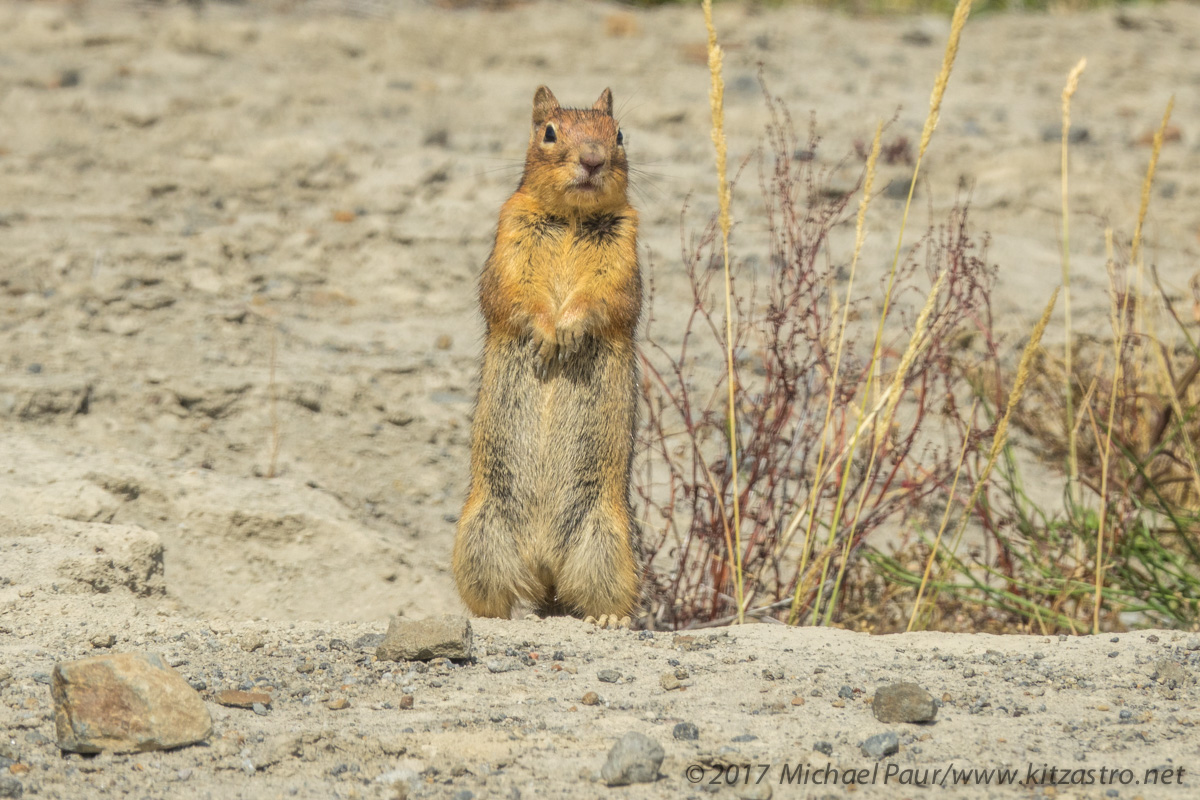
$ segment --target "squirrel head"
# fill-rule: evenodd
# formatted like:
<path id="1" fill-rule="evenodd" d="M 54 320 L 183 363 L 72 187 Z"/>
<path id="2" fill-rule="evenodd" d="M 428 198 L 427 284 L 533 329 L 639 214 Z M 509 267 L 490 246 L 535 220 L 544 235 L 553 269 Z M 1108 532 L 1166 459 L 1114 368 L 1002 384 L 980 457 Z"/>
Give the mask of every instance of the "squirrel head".
<path id="1" fill-rule="evenodd" d="M 590 109 L 563 109 L 547 86 L 541 86 L 536 90 L 533 105 L 531 137 L 522 186 L 547 208 L 569 210 L 585 213 L 619 209 L 627 205 L 626 193 L 628 170 L 623 134 L 614 117 L 611 91 L 607 87 Z"/>

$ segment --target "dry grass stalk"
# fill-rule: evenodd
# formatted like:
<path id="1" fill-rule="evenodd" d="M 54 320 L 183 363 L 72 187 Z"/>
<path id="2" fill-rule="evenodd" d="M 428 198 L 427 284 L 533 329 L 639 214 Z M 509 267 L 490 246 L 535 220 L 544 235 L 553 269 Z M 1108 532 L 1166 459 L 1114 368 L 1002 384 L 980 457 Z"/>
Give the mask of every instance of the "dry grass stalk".
<path id="1" fill-rule="evenodd" d="M 924 125 L 918 153 L 918 162 L 925 153 L 939 118 L 940 108 L 957 53 L 961 34 L 972 5 L 971 0 L 958 0 L 952 19 L 950 35 L 944 55 L 943 63 L 931 94 L 930 109 Z"/>
<path id="2" fill-rule="evenodd" d="M 1072 359 L 1069 227 L 1068 160 L 1071 98 L 1077 90 L 1079 79 L 1088 62 L 1082 57 L 1068 75 L 1062 94 L 1062 139 L 1061 143 L 1062 203 L 1062 258 L 1065 344 L 1064 349 L 1065 378 L 1064 395 L 1066 406 L 1066 426 L 1068 434 L 1068 491 L 1073 503 L 1078 503 L 1078 463 L 1074 416 L 1072 381 L 1073 376 Z"/>
<path id="3" fill-rule="evenodd" d="M 922 160 L 937 124 L 941 105 L 954 64 L 962 31 L 970 11 L 971 0 L 959 0 L 953 15 L 950 36 L 947 43 L 942 66 L 937 77 L 931 94 L 930 107 L 925 123 L 898 234 L 896 247 L 876 331 L 871 363 L 872 367 L 862 398 L 862 410 L 864 415 L 879 368 L 884 329 L 892 298 L 908 216 Z M 849 474 L 853 461 L 853 449 L 843 465 L 843 473 L 830 527 L 830 544 L 837 530 L 844 509 L 845 489 L 849 482 Z M 813 620 L 815 625 L 824 586 L 825 571 L 828 564 L 828 560 L 822 568 L 821 583 L 818 588 L 818 599 L 813 610 Z"/>
<path id="4" fill-rule="evenodd" d="M 728 386 L 728 433 L 730 449 L 731 478 L 733 483 L 732 503 L 733 517 L 733 548 L 730 555 L 737 561 L 733 564 L 739 624 L 744 622 L 744 577 L 741 557 L 740 502 L 738 483 L 736 388 L 736 374 L 734 370 L 732 290 L 728 244 L 731 225 L 731 200 L 727 174 L 727 148 L 724 126 L 723 102 L 724 84 L 722 74 L 723 52 L 717 41 L 717 33 L 713 22 L 711 0 L 704 0 L 703 8 L 708 36 L 707 47 L 711 81 L 710 104 L 712 116 L 712 137 L 716 153 L 716 167 L 718 182 L 719 214 L 722 242 L 725 284 L 727 380 Z"/>
<path id="5" fill-rule="evenodd" d="M 837 330 L 837 342 L 826 410 L 821 429 L 820 443 L 811 493 L 807 505 L 809 512 L 799 571 L 800 576 L 807 574 L 808 561 L 810 556 L 818 491 L 824 482 L 821 478 L 830 431 L 830 423 L 835 402 L 844 352 L 845 338 L 859 259 L 865 239 L 867 210 L 870 204 L 875 174 L 881 147 L 883 124 L 878 123 L 866 164 L 864 182 L 856 222 L 855 246 L 850 266 L 845 301 L 842 305 L 842 313 Z M 804 516 L 804 507 L 800 508 L 792 518 L 782 538 L 780 550 L 787 550 L 797 528 Z M 804 581 L 797 581 L 788 620 L 789 625 L 796 623 Z M 836 293 L 832 293 L 833 302 L 836 302 Z"/>
<path id="6" fill-rule="evenodd" d="M 1122 298 L 1120 312 L 1114 315 L 1114 361 L 1112 385 L 1101 457 L 1100 511 L 1097 538 L 1094 599 L 1092 633 L 1099 633 L 1105 563 L 1104 556 L 1110 470 L 1110 458 L 1112 450 L 1117 400 L 1123 380 L 1124 359 L 1122 351 L 1125 346 L 1128 321 L 1128 306 L 1131 294 L 1136 290 L 1135 313 L 1138 319 L 1135 323 L 1135 330 L 1142 330 L 1143 296 L 1142 289 L 1144 269 L 1141 253 L 1142 231 L 1148 208 L 1153 181 L 1165 133 L 1173 109 L 1174 99 L 1173 95 L 1168 102 L 1160 126 L 1154 136 L 1151 157 L 1143 184 L 1139 211 L 1131 248 L 1131 262 L 1137 270 L 1137 287 L 1126 286 Z M 1108 244 L 1111 252 L 1111 234 L 1107 234 Z"/>
<path id="7" fill-rule="evenodd" d="M 875 430 L 883 432 L 879 435 L 887 436 L 891 428 L 895 410 L 903 394 L 904 381 L 917 355 L 927 343 L 925 333 L 947 273 L 942 271 L 927 297 L 926 302 L 917 318 L 912 335 L 885 395 L 887 399 L 883 415 L 879 418 L 881 423 Z M 877 446 L 871 449 L 866 472 L 855 513 L 851 522 L 849 535 L 845 538 L 839 569 L 825 614 L 825 624 L 829 624 L 838 593 L 844 579 L 850 553 L 850 547 L 855 538 L 870 483 L 881 448 Z"/>
<path id="8" fill-rule="evenodd" d="M 1022 354 L 1018 367 L 1017 375 L 1009 395 L 1004 413 L 997 426 L 985 465 L 977 478 L 965 507 L 966 512 L 960 519 L 951 548 L 951 558 L 956 554 L 970 516 L 970 510 L 974 509 L 996 463 L 1006 444 L 1009 425 L 1014 411 L 1020 400 L 1030 376 L 1030 369 L 1044 332 L 1057 301 L 1060 289 L 1056 288 L 1031 334 L 1030 339 Z M 936 593 L 930 603 L 936 603 Z M 952 496 L 947 502 L 953 502 Z"/>
<path id="9" fill-rule="evenodd" d="M 947 496 L 946 504 L 933 545 L 927 558 L 923 574 L 906 628 L 906 632 L 912 631 L 921 610 L 922 599 L 934 564 L 937 558 L 942 539 L 948 523 L 959 480 L 962 474 L 962 468 L 965 457 L 969 448 L 971 427 L 964 432 L 963 444 L 955 470 L 954 478 Z M 973 421 L 978 401 L 973 405 L 969 420 Z"/>

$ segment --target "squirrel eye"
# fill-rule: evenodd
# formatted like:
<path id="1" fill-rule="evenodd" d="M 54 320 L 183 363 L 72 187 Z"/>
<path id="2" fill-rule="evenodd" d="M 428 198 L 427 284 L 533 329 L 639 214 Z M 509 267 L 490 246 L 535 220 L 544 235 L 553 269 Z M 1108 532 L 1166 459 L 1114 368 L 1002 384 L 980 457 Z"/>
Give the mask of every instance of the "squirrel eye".
<path id="1" fill-rule="evenodd" d="M 549 143 L 554 143 L 557 139 L 555 128 L 552 124 L 547 124 L 544 136 L 544 142 Z"/>
<path id="2" fill-rule="evenodd" d="M 624 138 L 623 133 L 620 128 L 618 130 L 616 140 L 617 145 L 622 146 L 624 145 Z"/>

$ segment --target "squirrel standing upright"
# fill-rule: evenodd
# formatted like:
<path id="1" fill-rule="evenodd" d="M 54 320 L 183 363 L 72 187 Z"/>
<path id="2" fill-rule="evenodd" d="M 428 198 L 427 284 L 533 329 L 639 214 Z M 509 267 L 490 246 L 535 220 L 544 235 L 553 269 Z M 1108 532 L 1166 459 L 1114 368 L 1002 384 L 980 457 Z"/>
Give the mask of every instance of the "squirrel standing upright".
<path id="1" fill-rule="evenodd" d="M 636 249 L 638 216 L 627 200 L 628 167 L 622 132 L 613 116 L 612 92 L 606 89 L 590 110 L 563 109 L 548 88 L 541 85 L 534 96 L 531 137 L 520 186 L 502 207 L 495 243 L 480 280 L 479 296 L 486 327 L 481 379 L 472 427 L 470 490 L 458 524 L 453 553 L 453 569 L 459 593 L 473 614 L 508 618 L 517 600 L 528 602 L 538 614 L 570 614 L 606 627 L 628 626 L 641 595 L 641 547 L 629 493 L 638 406 L 638 370 L 634 337 L 641 312 L 642 288 Z"/>

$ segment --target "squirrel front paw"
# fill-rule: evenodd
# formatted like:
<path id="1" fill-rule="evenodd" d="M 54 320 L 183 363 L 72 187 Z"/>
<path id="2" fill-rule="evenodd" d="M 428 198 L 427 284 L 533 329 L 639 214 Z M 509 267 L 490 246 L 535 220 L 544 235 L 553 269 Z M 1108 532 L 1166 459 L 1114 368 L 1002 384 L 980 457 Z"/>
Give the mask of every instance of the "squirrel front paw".
<path id="1" fill-rule="evenodd" d="M 545 377 L 557 357 L 558 350 L 557 329 L 543 317 L 535 320 L 531 328 L 535 370 L 539 376 Z"/>

